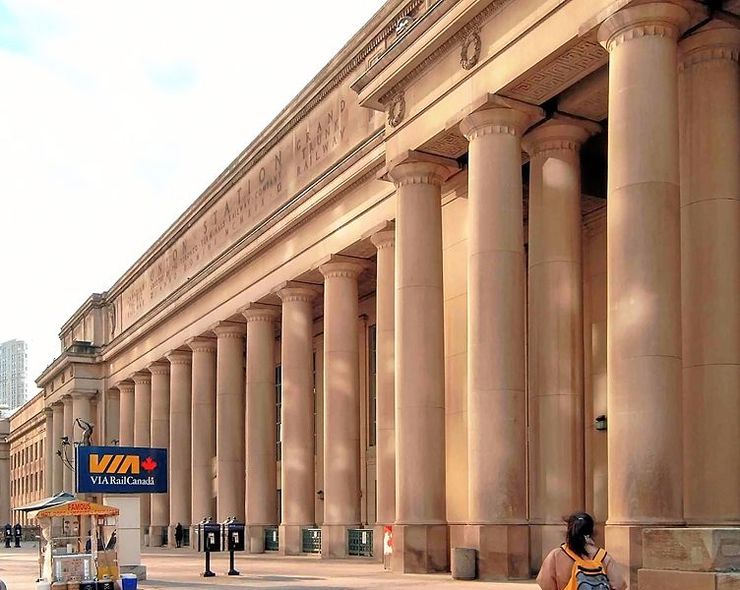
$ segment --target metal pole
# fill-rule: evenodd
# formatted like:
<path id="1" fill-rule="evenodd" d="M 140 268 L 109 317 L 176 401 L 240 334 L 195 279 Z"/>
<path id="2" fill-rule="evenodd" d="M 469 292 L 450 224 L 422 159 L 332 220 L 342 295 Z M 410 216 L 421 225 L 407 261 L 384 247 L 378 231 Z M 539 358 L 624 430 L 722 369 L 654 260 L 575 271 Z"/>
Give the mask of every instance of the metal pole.
<path id="1" fill-rule="evenodd" d="M 229 550 L 230 568 L 227 574 L 227 575 L 232 576 L 236 576 L 240 575 L 240 572 L 235 569 L 234 564 L 235 557 L 233 548 Z"/>
<path id="2" fill-rule="evenodd" d="M 205 570 L 202 575 L 204 577 L 211 577 L 215 576 L 215 573 L 211 571 L 210 566 L 210 551 L 205 551 Z"/>

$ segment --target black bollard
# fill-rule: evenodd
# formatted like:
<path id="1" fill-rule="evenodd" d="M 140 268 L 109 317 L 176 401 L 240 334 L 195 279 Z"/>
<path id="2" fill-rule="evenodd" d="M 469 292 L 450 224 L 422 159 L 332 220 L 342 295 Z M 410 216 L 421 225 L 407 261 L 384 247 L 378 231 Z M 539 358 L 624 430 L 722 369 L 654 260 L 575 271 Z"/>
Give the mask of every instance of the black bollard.
<path id="1" fill-rule="evenodd" d="M 214 577 L 215 573 L 210 569 L 210 551 L 205 551 L 205 571 L 201 574 L 203 578 L 204 577 Z"/>
<path id="2" fill-rule="evenodd" d="M 229 554 L 230 568 L 227 574 L 227 575 L 232 576 L 236 576 L 240 575 L 240 572 L 235 569 L 234 564 L 235 557 L 234 556 L 234 550 L 230 548 Z"/>

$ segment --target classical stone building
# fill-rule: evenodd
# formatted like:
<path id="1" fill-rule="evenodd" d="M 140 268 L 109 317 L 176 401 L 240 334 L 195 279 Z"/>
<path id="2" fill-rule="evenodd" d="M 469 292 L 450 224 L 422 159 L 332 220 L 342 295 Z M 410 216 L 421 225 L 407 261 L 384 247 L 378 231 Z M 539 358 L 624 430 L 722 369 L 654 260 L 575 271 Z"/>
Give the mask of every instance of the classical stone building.
<path id="1" fill-rule="evenodd" d="M 319 526 L 322 556 L 346 556 L 348 528 L 394 525 L 393 569 L 409 572 L 446 570 L 451 547 L 476 547 L 481 577 L 527 578 L 562 537 L 562 515 L 583 507 L 596 515 L 610 552 L 630 567 L 631 587 L 644 589 L 665 588 L 674 568 L 663 549 L 711 540 L 702 548 L 713 556 L 740 524 L 740 124 L 738 2 L 584 0 L 389 0 L 375 16 L 114 285 L 89 299 L 61 329 L 63 352 L 38 379 L 47 408 L 46 480 L 48 493 L 71 488 L 70 474 L 52 459 L 61 436 L 79 439 L 72 419 L 95 421 L 97 442 L 170 448 L 170 492 L 142 500 L 142 521 L 155 545 L 169 526 L 234 515 L 247 521 L 251 552 L 265 549 L 265 529 L 279 526 L 279 551 L 301 553 L 303 529 Z M 691 579 L 718 580 L 715 565 L 688 559 Z"/>
<path id="2" fill-rule="evenodd" d="M 35 519 L 29 518 L 27 514 L 15 510 L 16 508 L 44 499 L 46 490 L 44 479 L 45 472 L 47 431 L 45 417 L 48 412 L 44 393 L 40 392 L 19 408 L 9 419 L 10 434 L 8 438 L 9 450 L 9 476 L 11 513 L 8 521 L 0 519 L 3 525 L 7 522 L 25 525 L 36 524 Z"/>

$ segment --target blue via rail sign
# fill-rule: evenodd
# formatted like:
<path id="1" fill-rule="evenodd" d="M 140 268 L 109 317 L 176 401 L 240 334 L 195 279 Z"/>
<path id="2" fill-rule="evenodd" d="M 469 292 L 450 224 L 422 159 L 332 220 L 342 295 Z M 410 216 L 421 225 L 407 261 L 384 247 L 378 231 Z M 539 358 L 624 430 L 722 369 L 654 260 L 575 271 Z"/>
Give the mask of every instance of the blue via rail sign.
<path id="1" fill-rule="evenodd" d="M 81 446 L 77 448 L 76 473 L 76 492 L 81 493 L 108 493 L 123 494 L 164 493 L 168 491 L 168 480 L 167 449 L 111 446 Z"/>

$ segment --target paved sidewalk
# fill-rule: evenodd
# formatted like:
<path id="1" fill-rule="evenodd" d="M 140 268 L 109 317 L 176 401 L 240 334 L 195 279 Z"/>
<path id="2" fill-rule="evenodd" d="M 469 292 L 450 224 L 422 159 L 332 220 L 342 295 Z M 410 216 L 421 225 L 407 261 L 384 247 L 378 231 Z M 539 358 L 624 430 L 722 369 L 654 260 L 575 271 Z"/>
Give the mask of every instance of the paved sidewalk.
<path id="1" fill-rule="evenodd" d="M 272 554 L 260 555 L 237 554 L 236 567 L 242 574 L 236 578 L 223 575 L 228 569 L 228 554 L 219 554 L 212 559 L 211 569 L 218 575 L 214 578 L 200 578 L 204 562 L 202 555 L 188 550 L 145 549 L 142 558 L 148 569 L 148 580 L 139 585 L 146 590 L 185 589 L 202 590 L 215 590 L 223 588 L 249 588 L 302 590 L 315 589 L 392 589 L 399 588 L 452 589 L 533 590 L 539 588 L 534 583 L 497 583 L 453 581 L 449 574 L 429 575 L 401 575 L 383 571 L 381 564 L 358 559 L 342 560 L 322 560 L 316 557 L 280 557 Z M 35 548 L 28 546 L 18 550 L 0 549 L 0 576 L 8 585 L 9 590 L 35 590 L 35 580 L 37 576 L 37 554 Z"/>

